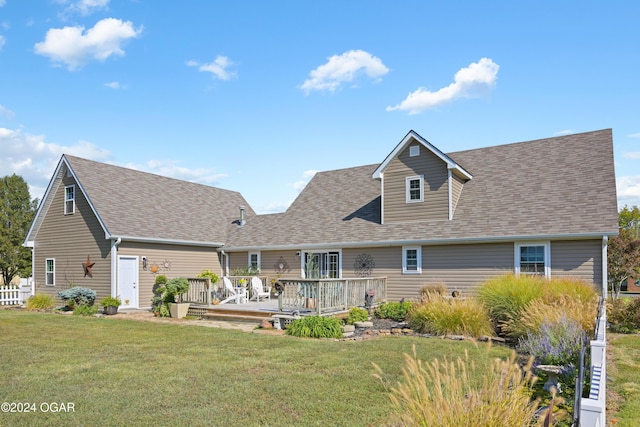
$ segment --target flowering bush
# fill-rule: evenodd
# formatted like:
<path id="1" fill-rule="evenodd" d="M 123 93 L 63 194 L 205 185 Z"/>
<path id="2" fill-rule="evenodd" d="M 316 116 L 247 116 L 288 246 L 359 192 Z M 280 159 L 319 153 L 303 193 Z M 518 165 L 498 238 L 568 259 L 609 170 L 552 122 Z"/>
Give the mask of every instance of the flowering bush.
<path id="1" fill-rule="evenodd" d="M 586 339 L 586 333 L 576 321 L 563 316 L 558 322 L 544 322 L 541 326 L 539 332 L 534 333 L 528 332 L 526 336 L 519 339 L 517 347 L 519 352 L 533 356 L 536 364 L 563 365 L 573 364 L 577 367 L 577 362 L 583 344 Z"/>

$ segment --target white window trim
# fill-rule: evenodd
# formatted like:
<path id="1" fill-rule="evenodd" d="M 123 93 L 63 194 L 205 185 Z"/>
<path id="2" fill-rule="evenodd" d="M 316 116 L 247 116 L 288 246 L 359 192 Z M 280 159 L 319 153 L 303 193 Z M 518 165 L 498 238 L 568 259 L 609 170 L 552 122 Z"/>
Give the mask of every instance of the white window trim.
<path id="1" fill-rule="evenodd" d="M 418 203 L 424 201 L 424 175 L 419 175 L 415 176 L 406 177 L 405 182 L 405 189 L 406 203 Z M 414 180 L 419 180 L 420 186 L 420 198 L 416 200 L 412 200 L 410 196 L 410 183 Z"/>
<path id="2" fill-rule="evenodd" d="M 338 253 L 338 279 L 342 278 L 342 270 L 343 256 L 342 249 L 323 249 L 319 250 L 315 250 L 301 251 L 300 261 L 301 260 L 300 264 L 301 278 L 306 279 L 305 263 L 305 259 L 307 254 L 325 253 Z"/>
<path id="3" fill-rule="evenodd" d="M 411 145 L 409 148 L 409 156 L 412 157 L 416 157 L 420 155 L 420 145 Z"/>
<path id="4" fill-rule="evenodd" d="M 402 246 L 402 274 L 422 274 L 422 246 Z M 417 262 L 417 270 L 407 270 L 407 250 L 416 250 Z"/>
<path id="5" fill-rule="evenodd" d="M 55 258 L 49 258 L 45 259 L 45 286 L 54 287 L 55 287 Z M 52 261 L 53 263 L 53 271 L 51 272 L 48 271 L 47 268 L 48 261 Z M 48 273 L 52 273 L 53 279 L 52 284 L 48 283 L 47 278 L 48 278 Z"/>
<path id="6" fill-rule="evenodd" d="M 545 264 L 544 269 L 544 274 L 545 278 L 550 279 L 551 277 L 551 260 L 550 241 L 532 241 L 526 242 L 514 242 L 514 260 L 515 272 L 516 276 L 519 276 L 521 272 L 520 267 L 520 251 L 521 247 L 542 246 L 544 247 L 544 260 Z"/>
<path id="7" fill-rule="evenodd" d="M 261 270 L 261 252 L 257 251 L 259 252 L 249 252 L 248 255 L 248 266 L 252 267 L 252 261 L 251 259 L 252 255 L 257 255 L 257 268 L 259 273 Z"/>
<path id="8" fill-rule="evenodd" d="M 74 214 L 75 212 L 75 198 L 76 192 L 75 185 L 67 185 L 69 186 L 65 186 L 64 195 L 64 214 L 67 215 Z M 67 189 L 69 188 L 73 188 L 73 199 L 67 199 Z M 67 208 L 68 202 L 73 202 L 71 211 L 70 212 Z"/>

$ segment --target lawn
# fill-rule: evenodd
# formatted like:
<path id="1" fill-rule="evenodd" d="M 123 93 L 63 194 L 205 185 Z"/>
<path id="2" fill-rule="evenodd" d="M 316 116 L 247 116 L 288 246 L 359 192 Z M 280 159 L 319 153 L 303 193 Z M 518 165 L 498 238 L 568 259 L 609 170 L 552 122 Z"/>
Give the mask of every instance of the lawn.
<path id="1" fill-rule="evenodd" d="M 483 366 L 495 357 L 506 358 L 512 350 L 494 345 L 488 353 L 485 345 L 475 347 L 472 343 L 415 337 L 388 337 L 359 341 L 320 340 L 258 334 L 231 330 L 191 326 L 25 312 L 17 310 L 0 310 L 0 334 L 3 338 L 0 360 L 0 402 L 13 402 L 36 410 L 29 413 L 0 413 L 0 425 L 67 425 L 130 425 L 323 426 L 379 426 L 388 423 L 392 408 L 387 389 L 401 379 L 405 353 L 411 353 L 415 344 L 418 357 L 424 360 L 448 358 L 453 361 L 467 350 L 477 366 Z M 384 383 L 372 377 L 373 361 L 385 372 Z M 56 405 L 65 404 L 64 411 L 52 412 Z"/>
<path id="2" fill-rule="evenodd" d="M 640 425 L 640 382 L 640 334 L 618 334 L 608 333 L 609 344 L 608 381 L 608 405 L 609 410 L 607 414 L 608 424 L 623 427 L 634 427 Z"/>

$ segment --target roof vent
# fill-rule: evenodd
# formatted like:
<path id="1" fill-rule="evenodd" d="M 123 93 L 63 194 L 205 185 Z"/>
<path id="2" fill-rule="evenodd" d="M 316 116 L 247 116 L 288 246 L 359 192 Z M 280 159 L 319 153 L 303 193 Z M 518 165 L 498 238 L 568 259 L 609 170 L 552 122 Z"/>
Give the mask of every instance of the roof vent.
<path id="1" fill-rule="evenodd" d="M 246 224 L 245 215 L 245 206 L 240 206 L 240 217 L 239 224 L 241 227 L 245 225 Z"/>

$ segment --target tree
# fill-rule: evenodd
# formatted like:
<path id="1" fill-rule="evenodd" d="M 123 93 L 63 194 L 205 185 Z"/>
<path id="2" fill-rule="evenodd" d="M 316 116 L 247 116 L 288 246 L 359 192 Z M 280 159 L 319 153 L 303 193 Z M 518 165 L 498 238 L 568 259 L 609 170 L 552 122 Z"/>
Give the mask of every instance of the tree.
<path id="1" fill-rule="evenodd" d="M 4 284 L 9 284 L 16 275 L 27 277 L 31 275 L 31 249 L 22 246 L 35 214 L 38 202 L 36 198 L 31 202 L 27 184 L 22 177 L 13 174 L 12 176 L 6 176 L 0 179 L 0 271 Z"/>
<path id="2" fill-rule="evenodd" d="M 608 252 L 608 280 L 610 285 L 612 297 L 617 298 L 623 283 L 630 278 L 640 277 L 640 209 L 636 206 L 629 208 L 626 205 L 619 213 L 619 223 L 620 231 L 619 235 L 609 239 Z"/>

